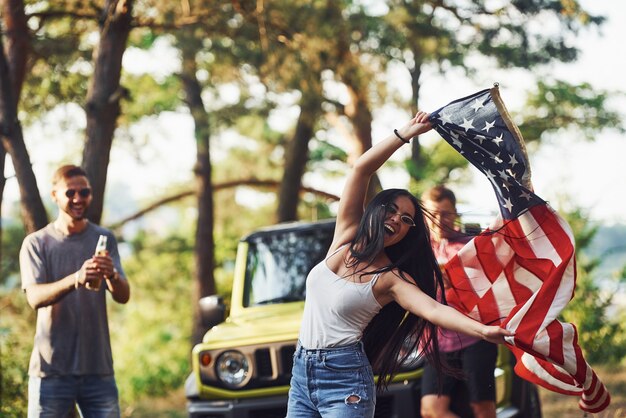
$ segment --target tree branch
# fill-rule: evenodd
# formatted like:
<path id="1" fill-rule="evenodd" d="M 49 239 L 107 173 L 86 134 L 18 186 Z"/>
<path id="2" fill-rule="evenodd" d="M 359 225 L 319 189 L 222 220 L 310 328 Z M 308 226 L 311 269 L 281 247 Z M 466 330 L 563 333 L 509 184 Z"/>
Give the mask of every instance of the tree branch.
<path id="1" fill-rule="evenodd" d="M 100 19 L 100 11 L 96 11 L 92 13 L 81 12 L 61 10 L 46 10 L 48 11 L 36 12 L 27 14 L 27 19 L 33 18 L 33 17 L 45 20 L 52 18 L 71 17 L 79 19 L 96 20 Z"/>
<path id="2" fill-rule="evenodd" d="M 186 197 L 195 195 L 195 190 L 189 189 L 157 200 L 146 207 L 126 217 L 107 226 L 107 228 L 117 231 L 127 223 L 140 218 L 148 213 L 153 211 L 167 204 L 178 201 Z M 280 186 L 280 182 L 273 180 L 262 180 L 251 178 L 252 179 L 235 180 L 217 184 L 213 186 L 214 191 L 217 191 L 242 186 L 264 187 L 276 189 Z M 300 191 L 311 193 L 331 201 L 339 201 L 339 196 L 310 187 L 302 186 Z"/>

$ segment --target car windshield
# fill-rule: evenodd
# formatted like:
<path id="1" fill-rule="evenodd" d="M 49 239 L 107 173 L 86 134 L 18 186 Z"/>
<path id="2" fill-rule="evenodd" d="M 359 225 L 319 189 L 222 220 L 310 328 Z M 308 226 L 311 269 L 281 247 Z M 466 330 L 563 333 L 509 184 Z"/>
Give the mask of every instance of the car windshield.
<path id="1" fill-rule="evenodd" d="M 304 301 L 306 278 L 311 268 L 321 261 L 325 256 L 332 240 L 333 229 L 326 227 L 313 227 L 279 231 L 274 231 L 257 235 L 248 239 L 249 247 L 247 258 L 245 287 L 243 305 L 246 307 L 277 303 Z"/>

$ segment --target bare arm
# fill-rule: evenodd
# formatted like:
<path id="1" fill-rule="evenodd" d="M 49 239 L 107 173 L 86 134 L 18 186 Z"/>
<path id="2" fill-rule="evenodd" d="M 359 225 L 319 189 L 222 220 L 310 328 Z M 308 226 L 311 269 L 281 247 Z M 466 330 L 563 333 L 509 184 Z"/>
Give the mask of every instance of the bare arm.
<path id="1" fill-rule="evenodd" d="M 119 303 L 123 304 L 127 303 L 130 297 L 130 287 L 127 279 L 122 277 L 118 274 L 117 274 L 106 279 L 107 287 L 111 293 L 114 300 Z"/>
<path id="2" fill-rule="evenodd" d="M 436 301 L 424 293 L 416 286 L 395 277 L 389 291 L 390 297 L 404 308 L 415 315 L 419 316 L 430 322 L 443 328 L 458 332 L 477 338 L 483 339 L 493 343 L 504 343 L 504 336 L 513 336 L 513 333 L 498 326 L 488 326 L 474 320 L 451 307 L 440 303 Z"/>
<path id="3" fill-rule="evenodd" d="M 75 273 L 51 283 L 37 284 L 33 284 L 29 285 L 24 289 L 28 303 L 35 310 L 39 308 L 51 305 L 57 302 L 71 292 L 75 290 Z"/>
<path id="4" fill-rule="evenodd" d="M 351 172 L 348 177 L 340 200 L 334 239 L 330 251 L 347 242 L 353 238 L 363 213 L 364 202 L 369 182 L 373 174 L 405 143 L 392 132 L 387 138 L 368 150 L 357 159 Z M 426 132 L 431 129 L 427 113 L 419 112 L 398 131 L 399 135 L 408 140 L 413 137 Z"/>
<path id="5" fill-rule="evenodd" d="M 78 288 L 85 286 L 86 283 L 101 279 L 101 274 L 97 271 L 97 267 L 93 259 L 88 259 L 83 264 L 79 270 L 61 279 L 50 283 L 32 284 L 28 286 L 24 289 L 26 294 L 27 300 L 30 306 L 35 309 L 51 305 L 59 301 L 68 294 Z"/>
<path id="6" fill-rule="evenodd" d="M 33 309 L 36 309 L 54 304 L 58 302 L 68 294 L 73 291 L 84 286 L 89 282 L 106 279 L 108 289 L 111 291 L 114 300 L 119 303 L 125 303 L 129 300 L 130 290 L 127 280 L 120 277 L 116 279 L 113 273 L 113 264 L 110 257 L 106 256 L 97 256 L 85 261 L 82 266 L 78 271 L 63 278 L 50 283 L 32 284 L 25 288 L 26 297 L 29 304 Z"/>

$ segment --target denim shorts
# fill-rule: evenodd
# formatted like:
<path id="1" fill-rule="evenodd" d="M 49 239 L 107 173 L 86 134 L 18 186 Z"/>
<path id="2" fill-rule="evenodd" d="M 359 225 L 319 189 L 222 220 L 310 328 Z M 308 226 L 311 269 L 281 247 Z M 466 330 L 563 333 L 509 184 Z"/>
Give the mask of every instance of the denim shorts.
<path id="1" fill-rule="evenodd" d="M 287 418 L 309 418 L 313 417 L 334 418 L 370 418 L 374 417 L 376 398 L 372 369 L 365 353 L 361 342 L 354 345 L 321 349 L 305 349 L 298 343 L 295 351 L 288 405 Z"/>
<path id="2" fill-rule="evenodd" d="M 120 412 L 117 387 L 113 376 L 87 375 L 89 376 L 69 376 L 29 377 L 29 386 L 28 418 L 58 418 L 65 417 L 78 405 L 81 418 L 120 418 Z"/>

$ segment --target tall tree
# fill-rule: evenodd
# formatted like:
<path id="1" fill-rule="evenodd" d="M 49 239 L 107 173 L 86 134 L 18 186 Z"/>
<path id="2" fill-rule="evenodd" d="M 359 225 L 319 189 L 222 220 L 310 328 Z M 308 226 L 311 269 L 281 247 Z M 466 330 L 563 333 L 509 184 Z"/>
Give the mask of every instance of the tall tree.
<path id="1" fill-rule="evenodd" d="M 248 17 L 249 25 L 257 28 L 256 41 L 259 51 L 257 68 L 260 78 L 269 90 L 277 93 L 296 92 L 300 94 L 299 103 L 300 113 L 292 134 L 283 141 L 284 151 L 284 168 L 278 194 L 276 218 L 278 222 L 292 221 L 298 218 L 297 210 L 300 199 L 300 192 L 309 154 L 309 144 L 314 135 L 316 125 L 321 114 L 323 95 L 321 73 L 329 64 L 327 31 L 319 26 L 328 24 L 320 18 L 326 15 L 327 8 L 324 0 L 304 3 L 283 1 L 269 4 L 263 7 L 252 10 L 241 9 Z"/>
<path id="2" fill-rule="evenodd" d="M 98 47 L 94 51 L 94 71 L 87 95 L 86 111 L 87 121 L 85 146 L 83 152 L 83 165 L 93 188 L 93 197 L 88 216 L 94 222 L 99 223 L 102 215 L 104 193 L 114 132 L 117 125 L 117 119 L 120 114 L 120 100 L 126 96 L 126 89 L 120 85 L 120 78 L 122 66 L 122 58 L 127 46 L 128 37 L 131 29 L 133 0 L 107 0 L 101 16 L 100 37 Z"/>
<path id="3" fill-rule="evenodd" d="M 125 91 L 119 84 L 121 69 L 121 62 L 131 25 L 132 0 L 107 0 L 100 16 L 101 27 L 99 44 L 93 55 L 94 63 L 94 72 L 87 96 L 86 112 L 87 116 L 87 137 L 83 157 L 83 163 L 94 188 L 94 203 L 91 208 L 90 218 L 96 222 L 100 221 L 102 210 L 102 204 L 111 145 L 117 118 L 120 112 L 119 103 Z M 47 9 L 39 10 L 29 15 L 24 15 L 24 7 L 21 0 L 10 0 L 5 3 L 4 20 L 12 25 L 9 33 L 18 40 L 9 45 L 12 61 L 20 72 L 16 79 L 17 93 L 25 78 L 26 55 L 30 49 L 28 27 L 26 23 L 29 18 L 36 18 L 39 25 L 35 30 L 41 30 L 48 22 L 69 18 L 74 21 L 66 27 L 69 32 L 73 31 L 79 21 L 95 19 L 97 10 L 94 4 L 85 6 L 78 2 L 69 1 L 47 5 Z M 11 140 L 2 141 L 11 155 L 20 187 L 21 199 L 26 226 L 29 231 L 39 229 L 47 223 L 47 217 L 32 169 L 19 124 L 12 123 L 16 120 L 9 109 L 4 113 L 5 120 L 11 120 Z M 45 101 L 53 106 L 62 102 L 63 93 L 57 91 L 59 96 Z M 40 59 L 50 53 L 39 45 L 33 48 L 41 52 Z M 75 48 L 71 51 L 60 48 L 56 52 L 64 52 L 76 59 Z M 60 67 L 66 69 L 77 61 L 67 60 Z M 51 45 L 51 39 L 43 37 L 37 43 Z M 68 39 L 77 39 L 76 35 L 64 37 Z M 17 115 L 17 98 L 15 102 L 15 115 Z M 75 90 L 75 86 L 70 86 L 69 90 Z"/>
<path id="4" fill-rule="evenodd" d="M 502 68 L 519 68 L 530 69 L 553 62 L 571 62 L 577 59 L 578 50 L 569 44 L 570 37 L 589 25 L 600 25 L 605 18 L 592 15 L 583 9 L 578 1 L 542 0 L 524 0 L 500 3 L 485 1 L 443 3 L 439 1 L 411 2 L 403 0 L 388 0 L 389 12 L 384 17 L 385 23 L 374 36 L 379 46 L 378 51 L 390 59 L 403 61 L 411 76 L 413 112 L 417 110 L 423 69 L 426 64 L 437 64 L 442 72 L 457 66 L 463 68 L 470 74 L 473 70 L 469 58 L 478 54 L 492 60 Z M 412 146 L 412 159 L 415 167 L 423 166 L 425 158 L 422 154 L 419 139 L 415 139 Z M 548 27 L 548 23 L 559 29 L 550 31 L 538 29 Z M 419 171 L 411 170 L 414 176 L 419 176 Z"/>
<path id="5" fill-rule="evenodd" d="M 214 220 L 212 172 L 210 149 L 210 121 L 202 97 L 202 87 L 197 77 L 196 53 L 201 50 L 201 42 L 191 37 L 179 38 L 179 47 L 182 52 L 182 67 L 181 78 L 185 95 L 185 100 L 194 121 L 194 134 L 196 142 L 196 163 L 194 170 L 198 215 L 196 228 L 194 258 L 195 263 L 194 298 L 194 311 L 192 335 L 193 344 L 201 341 L 205 329 L 201 326 L 200 307 L 197 301 L 202 297 L 212 295 L 216 293 L 214 274 L 215 263 L 214 252 L 215 247 L 213 234 Z"/>
<path id="6" fill-rule="evenodd" d="M 197 205 L 197 216 L 195 232 L 194 248 L 192 342 L 200 342 L 206 329 L 201 324 L 199 299 L 216 293 L 215 275 L 214 200 L 213 170 L 211 160 L 211 133 L 214 128 L 211 123 L 212 119 L 220 121 L 221 116 L 210 114 L 206 103 L 203 98 L 203 94 L 210 89 L 213 82 L 236 79 L 241 61 L 235 56 L 242 50 L 235 43 L 229 31 L 234 29 L 224 17 L 232 13 L 232 5 L 224 3 L 180 3 L 156 3 L 153 11 L 158 10 L 157 17 L 151 22 L 143 21 L 142 25 L 151 28 L 140 35 L 150 46 L 158 36 L 174 37 L 174 46 L 180 51 L 181 67 L 176 85 L 182 86 L 183 96 L 168 81 L 165 87 L 153 86 L 166 96 L 172 97 L 160 101 L 160 111 L 173 110 L 180 102 L 179 97 L 189 111 L 194 123 L 194 132 L 196 155 L 196 161 L 193 170 L 195 183 L 194 189 Z M 200 81 L 200 73 L 208 74 L 208 79 Z M 218 113 L 213 102 L 208 104 L 214 106 L 213 113 Z M 233 45 L 232 51 L 227 45 Z M 138 90 L 138 94 L 146 94 Z"/>
<path id="7" fill-rule="evenodd" d="M 314 134 L 314 128 L 321 112 L 321 80 L 310 80 L 310 87 L 303 91 L 300 103 L 300 112 L 293 135 L 286 146 L 284 163 L 285 167 L 278 194 L 277 222 L 293 221 L 298 219 L 297 212 L 300 191 L 302 186 L 302 180 L 309 157 L 309 143 Z"/>
<path id="8" fill-rule="evenodd" d="M 3 24 L 7 38 L 6 49 L 3 43 L 2 35 L 0 32 L 0 122 L 1 130 L 0 135 L 4 149 L 0 153 L 2 179 L 0 193 L 4 190 L 5 179 L 4 174 L 5 151 L 11 156 L 20 191 L 22 215 L 26 231 L 31 232 L 41 228 L 47 223 L 47 215 L 40 196 L 37 184 L 23 137 L 23 133 L 17 111 L 20 94 L 25 76 L 27 59 L 30 48 L 30 37 L 22 0 L 7 0 L 3 2 L 2 16 Z"/>
<path id="9" fill-rule="evenodd" d="M 358 40 L 361 36 L 361 28 L 370 26 L 373 21 L 359 7 L 349 14 L 344 12 L 351 9 L 351 3 L 347 2 L 340 7 L 341 3 L 331 2 L 330 4 L 335 7 L 333 11 L 336 16 L 337 56 L 337 63 L 334 69 L 338 80 L 344 84 L 348 90 L 349 102 L 344 106 L 339 106 L 337 110 L 350 120 L 354 132 L 355 144 L 348 159 L 350 163 L 354 161 L 372 146 L 372 124 L 373 120 L 372 109 L 374 102 L 371 96 L 377 89 L 372 87 L 376 82 L 375 74 L 376 70 L 373 63 L 367 64 L 367 57 L 363 56 L 362 51 L 358 46 Z M 366 198 L 369 202 L 382 188 L 379 178 L 375 173 L 370 180 Z"/>
<path id="10" fill-rule="evenodd" d="M 326 0 L 318 0 L 309 2 L 278 1 L 265 4 L 260 2 L 253 8 L 251 3 L 234 2 L 237 11 L 246 21 L 248 45 L 254 45 L 257 51 L 253 56 L 254 60 L 248 62 L 253 65 L 262 82 L 273 95 L 298 93 L 299 115 L 292 132 L 284 136 L 280 142 L 284 152 L 283 162 L 284 168 L 278 194 L 276 217 L 277 222 L 297 220 L 303 176 L 306 170 L 309 159 L 309 149 L 316 130 L 320 128 L 320 120 L 325 102 L 322 77 L 324 71 L 335 68 L 338 62 L 336 27 L 338 20 L 342 18 L 334 2 Z"/>

